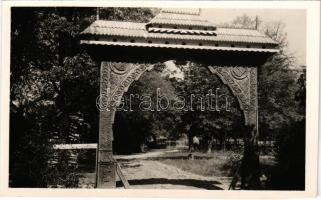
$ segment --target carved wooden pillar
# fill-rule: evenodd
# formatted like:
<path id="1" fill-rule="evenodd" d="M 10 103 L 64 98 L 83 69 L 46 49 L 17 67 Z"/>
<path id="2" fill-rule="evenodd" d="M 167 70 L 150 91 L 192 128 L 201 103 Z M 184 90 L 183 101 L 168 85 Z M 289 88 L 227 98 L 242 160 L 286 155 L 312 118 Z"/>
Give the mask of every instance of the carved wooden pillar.
<path id="1" fill-rule="evenodd" d="M 258 108 L 257 85 L 257 67 L 249 67 L 237 66 L 233 67 L 227 66 L 209 66 L 210 71 L 215 74 L 227 85 L 228 85 L 232 92 L 237 98 L 239 102 L 240 108 L 243 111 L 245 120 L 244 141 L 244 152 L 242 160 L 241 172 L 242 182 L 242 189 L 254 189 L 259 187 L 259 167 L 258 134 Z"/>
<path id="2" fill-rule="evenodd" d="M 250 101 L 250 106 L 248 110 L 244 110 L 246 121 L 246 127 L 244 131 L 244 153 L 242 161 L 241 172 L 242 183 L 241 185 L 242 189 L 258 189 L 260 186 L 259 178 L 260 174 L 259 158 L 258 139 L 258 105 L 257 82 L 257 68 L 253 67 L 250 71 L 250 77 L 249 81 L 250 85 L 250 91 L 249 95 Z"/>
<path id="3" fill-rule="evenodd" d="M 112 147 L 113 135 L 112 131 L 113 117 L 115 111 L 110 107 L 110 90 L 112 85 L 111 80 L 110 65 L 105 62 L 101 62 L 100 87 L 100 96 L 97 102 L 100 110 L 99 133 L 99 138 L 97 154 L 97 165 L 96 180 L 97 188 L 111 188 L 115 187 L 116 167 L 112 157 Z"/>
<path id="4" fill-rule="evenodd" d="M 149 66 L 142 64 L 136 64 L 113 62 L 104 62 L 104 60 L 101 64 L 100 87 L 100 96 L 97 100 L 97 104 L 100 110 L 99 133 L 99 138 L 97 155 L 97 163 L 96 182 L 98 188 L 112 188 L 116 186 L 116 164 L 113 158 L 113 149 L 112 145 L 113 137 L 113 126 L 115 115 L 116 109 L 120 102 L 123 95 L 134 80 L 136 80 L 147 70 L 151 69 L 154 66 Z"/>

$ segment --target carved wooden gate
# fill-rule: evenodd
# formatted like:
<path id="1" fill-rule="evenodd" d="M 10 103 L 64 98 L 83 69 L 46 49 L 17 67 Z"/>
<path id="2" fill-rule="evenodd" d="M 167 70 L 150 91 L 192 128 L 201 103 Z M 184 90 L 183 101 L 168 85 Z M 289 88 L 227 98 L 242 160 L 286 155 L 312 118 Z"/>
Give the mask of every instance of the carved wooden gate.
<path id="1" fill-rule="evenodd" d="M 257 84 L 258 70 L 270 55 L 278 51 L 278 43 L 256 30 L 244 29 L 220 28 L 201 18 L 199 9 L 193 12 L 176 9 L 165 9 L 148 23 L 137 23 L 97 20 L 82 32 L 82 43 L 96 60 L 101 61 L 100 90 L 100 97 L 97 102 L 101 106 L 100 115 L 99 140 L 97 162 L 97 188 L 110 188 L 115 187 L 116 165 L 112 155 L 113 125 L 115 114 L 115 110 L 120 101 L 123 94 L 134 80 L 139 78 L 153 64 L 144 64 L 170 60 L 200 60 L 206 64 L 211 72 L 216 75 L 227 85 L 238 99 L 240 107 L 244 114 L 246 128 L 244 138 L 245 145 L 242 169 L 242 187 L 248 189 L 254 188 L 258 181 L 258 154 L 257 147 L 258 125 L 258 111 Z"/>
<path id="2" fill-rule="evenodd" d="M 120 102 L 123 95 L 134 80 L 136 80 L 148 69 L 152 68 L 152 65 L 140 64 L 119 63 L 102 61 L 101 66 L 100 98 L 98 99 L 100 107 L 100 120 L 98 154 L 98 166 L 97 181 L 98 187 L 115 187 L 116 164 L 112 156 L 113 126 L 116 109 Z M 209 70 L 223 81 L 223 83 L 229 86 L 232 92 L 237 98 L 239 102 L 240 108 L 243 111 L 246 125 L 252 125 L 256 131 L 257 129 L 257 117 L 258 113 L 257 98 L 257 67 L 240 67 L 242 66 L 230 67 L 208 66 Z M 257 130 L 251 137 L 252 145 L 256 145 L 257 141 Z"/>

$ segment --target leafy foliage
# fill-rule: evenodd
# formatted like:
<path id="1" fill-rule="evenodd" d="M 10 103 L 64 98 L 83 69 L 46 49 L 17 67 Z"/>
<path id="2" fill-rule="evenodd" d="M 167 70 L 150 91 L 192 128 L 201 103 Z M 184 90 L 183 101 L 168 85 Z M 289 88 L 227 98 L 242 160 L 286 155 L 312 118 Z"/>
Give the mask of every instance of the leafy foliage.
<path id="1" fill-rule="evenodd" d="M 159 11 L 159 9 L 153 8 L 100 8 L 99 15 L 101 19 L 110 20 L 120 21 L 139 22 L 147 22 L 156 15 Z"/>
<path id="2" fill-rule="evenodd" d="M 149 72 L 145 72 L 139 80 L 131 85 L 128 91 L 124 95 L 122 109 L 127 111 L 117 111 L 114 127 L 114 137 L 115 135 L 114 150 L 118 153 L 128 153 L 141 151 L 140 146 L 146 142 L 148 138 L 152 137 L 154 142 L 158 136 L 171 137 L 176 134 L 175 130 L 176 125 L 175 120 L 177 116 L 175 110 L 167 110 L 157 111 L 158 107 L 157 102 L 157 95 L 162 96 L 166 96 L 168 103 L 176 99 L 175 90 L 171 82 L 165 79 L 162 75 L 162 71 L 158 69 Z M 158 89 L 161 94 L 156 94 Z"/>
<path id="3" fill-rule="evenodd" d="M 279 21 L 275 22 L 263 23 L 258 27 L 259 31 L 263 32 L 279 43 L 280 52 L 271 57 L 259 71 L 259 83 L 258 87 L 259 91 L 259 122 L 260 126 L 259 133 L 262 139 L 269 138 L 276 141 L 276 155 L 278 163 L 277 168 L 272 175 L 271 188 L 280 189 L 304 189 L 305 173 L 305 111 L 306 103 L 305 66 L 297 66 L 294 56 L 289 53 L 287 49 L 288 42 L 286 33 L 284 30 L 285 24 Z M 248 16 L 245 15 L 234 21 L 240 27 L 249 28 L 250 24 L 255 21 Z"/>
<path id="4" fill-rule="evenodd" d="M 96 19 L 96 8 L 77 8 L 69 7 L 67 8 L 12 8 L 11 41 L 10 112 L 10 186 L 15 187 L 46 187 L 50 173 L 55 173 L 49 170 L 47 162 L 53 156 L 52 143 L 75 142 L 97 142 L 98 134 L 98 113 L 95 100 L 99 91 L 98 86 L 99 70 L 98 66 L 80 46 L 78 34 Z M 149 19 L 153 14 L 147 9 L 142 9 L 137 8 L 132 15 L 130 8 L 117 9 L 108 7 L 108 12 L 103 14 L 108 19 L 119 19 L 137 21 Z M 140 19 L 135 19 L 141 11 L 147 14 L 141 15 Z M 69 170 L 66 164 L 65 173 Z"/>
<path id="5" fill-rule="evenodd" d="M 195 135 L 201 137 L 205 143 L 203 144 L 205 148 L 208 148 L 212 140 L 215 138 L 221 141 L 222 148 L 225 148 L 225 142 L 228 136 L 236 137 L 241 134 L 237 131 L 232 129 L 233 128 L 232 124 L 238 121 L 243 121 L 242 115 L 239 109 L 239 106 L 237 101 L 227 86 L 223 84 L 219 78 L 211 74 L 206 67 L 196 63 L 188 62 L 184 65 L 178 66 L 185 74 L 184 80 L 174 84 L 179 95 L 186 99 L 186 105 L 192 111 L 182 112 L 181 115 L 181 120 L 180 122 L 181 132 L 188 133 L 190 138 Z M 209 103 L 206 99 L 206 96 L 210 93 L 212 93 L 214 98 L 217 99 L 218 103 L 213 103 L 212 106 L 216 106 L 215 111 L 210 111 L 208 107 Z M 195 95 L 199 95 L 202 99 Z M 231 106 L 227 105 L 228 102 Z M 194 98 L 191 98 L 194 94 Z M 173 79 L 174 83 L 175 79 Z"/>

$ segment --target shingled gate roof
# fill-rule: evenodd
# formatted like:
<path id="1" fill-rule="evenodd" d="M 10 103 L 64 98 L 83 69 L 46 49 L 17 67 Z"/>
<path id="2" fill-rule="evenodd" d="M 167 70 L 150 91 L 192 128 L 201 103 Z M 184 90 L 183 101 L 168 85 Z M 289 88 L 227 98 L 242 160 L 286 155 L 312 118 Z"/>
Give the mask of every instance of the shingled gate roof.
<path id="1" fill-rule="evenodd" d="M 81 33 L 84 36 L 80 43 L 85 44 L 107 45 L 118 46 L 129 46 L 148 47 L 169 48 L 199 49 L 216 50 L 248 51 L 267 52 L 278 52 L 278 43 L 264 34 L 254 29 L 226 28 L 218 27 L 206 20 L 201 18 L 199 9 L 188 11 L 180 9 L 168 9 L 163 10 L 148 23 L 140 23 L 116 21 L 98 20 L 93 23 Z"/>

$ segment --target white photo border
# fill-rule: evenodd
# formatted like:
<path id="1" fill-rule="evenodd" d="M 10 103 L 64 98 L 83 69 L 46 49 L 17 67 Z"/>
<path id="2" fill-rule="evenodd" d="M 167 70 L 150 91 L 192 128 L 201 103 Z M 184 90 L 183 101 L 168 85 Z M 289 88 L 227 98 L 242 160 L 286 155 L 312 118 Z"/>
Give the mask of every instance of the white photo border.
<path id="1" fill-rule="evenodd" d="M 99 197 L 103 196 L 114 197 L 146 197 L 179 198 L 258 198 L 262 199 L 281 198 L 290 198 L 315 197 L 317 193 L 317 173 L 319 117 L 319 66 L 320 40 L 320 1 L 225 1 L 165 1 L 128 1 L 3 1 L 2 6 L 2 45 L 0 80 L 0 112 L 1 110 L 0 122 L 0 196 L 54 196 L 58 197 L 63 196 Z M 117 189 L 74 189 L 10 188 L 8 186 L 9 176 L 9 130 L 10 64 L 10 9 L 15 6 L 32 7 L 41 7 L 45 6 L 54 7 L 72 6 L 79 7 L 185 7 L 227 8 L 248 9 L 256 9 L 260 8 L 269 9 L 302 9 L 306 10 L 307 28 L 307 52 L 306 56 L 307 76 L 306 135 L 306 191 L 217 191 L 195 190 L 139 189 L 131 189 L 127 190 Z"/>

